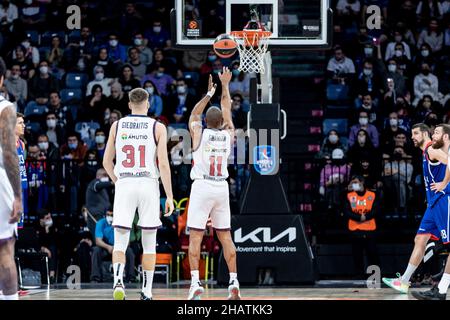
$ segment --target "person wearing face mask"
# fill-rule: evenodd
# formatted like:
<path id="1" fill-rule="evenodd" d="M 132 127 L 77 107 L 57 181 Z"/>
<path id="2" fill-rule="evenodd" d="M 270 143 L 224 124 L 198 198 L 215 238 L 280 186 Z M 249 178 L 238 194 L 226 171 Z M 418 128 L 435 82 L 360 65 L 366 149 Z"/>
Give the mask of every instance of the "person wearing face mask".
<path id="1" fill-rule="evenodd" d="M 110 33 L 108 43 L 106 47 L 108 50 L 109 57 L 113 62 L 115 65 L 120 64 L 125 62 L 127 58 L 127 54 L 126 47 L 119 43 L 118 35 L 114 33 Z"/>
<path id="2" fill-rule="evenodd" d="M 46 117 L 44 133 L 48 136 L 50 142 L 53 143 L 58 149 L 63 143 L 64 145 L 65 136 L 66 132 L 64 127 L 58 125 L 57 120 L 56 114 L 54 112 L 50 111 L 46 114 Z"/>
<path id="3" fill-rule="evenodd" d="M 61 98 L 59 92 L 55 91 L 54 91 L 50 93 L 49 98 L 49 111 L 55 113 L 57 118 L 57 122 L 60 127 L 73 127 L 74 125 L 74 121 L 72 113 L 70 109 L 67 105 L 63 105 L 61 101 Z"/>
<path id="4" fill-rule="evenodd" d="M 188 92 L 188 87 L 185 79 L 178 79 L 176 82 L 176 92 L 171 95 L 168 99 L 167 108 L 166 114 L 169 120 L 169 121 L 179 123 L 186 122 L 189 115 L 196 104 L 195 97 Z"/>
<path id="5" fill-rule="evenodd" d="M 356 143 L 350 147 L 347 153 L 349 162 L 354 165 L 361 161 L 361 159 L 369 157 L 373 160 L 372 164 L 377 165 L 381 159 L 379 150 L 373 146 L 372 142 L 369 137 L 368 132 L 362 129 L 357 132 Z"/>
<path id="6" fill-rule="evenodd" d="M 28 150 L 26 168 L 26 173 L 28 181 L 28 200 L 27 198 L 29 212 L 36 212 L 36 210 L 46 207 L 48 200 L 47 171 L 47 163 L 43 160 L 41 152 L 39 148 L 36 144 L 33 143 L 28 145 Z"/>
<path id="7" fill-rule="evenodd" d="M 134 34 L 133 43 L 135 47 L 139 50 L 140 60 L 145 66 L 146 66 L 150 65 L 153 61 L 153 51 L 148 47 L 147 46 L 148 40 L 144 38 L 143 34 L 139 32 Z"/>
<path id="8" fill-rule="evenodd" d="M 324 139 L 321 146 L 320 151 L 317 153 L 316 158 L 319 159 L 323 159 L 326 157 L 330 157 L 333 151 L 334 150 L 338 148 L 344 151 L 344 154 L 346 154 L 348 150 L 347 144 L 342 142 L 338 132 L 335 130 L 330 130 L 327 135 Z"/>
<path id="9" fill-rule="evenodd" d="M 200 67 L 200 71 L 199 71 L 201 76 L 209 76 L 213 69 L 213 63 L 217 60 L 219 59 L 213 50 L 209 50 L 207 54 L 203 64 Z"/>
<path id="10" fill-rule="evenodd" d="M 50 282 L 52 285 L 55 281 L 55 274 L 57 265 L 58 257 L 58 230 L 54 223 L 51 213 L 45 209 L 41 209 L 37 211 L 38 219 L 39 217 L 37 230 L 39 246 L 41 252 L 46 254 L 48 258 L 49 271 L 50 277 Z"/>
<path id="11" fill-rule="evenodd" d="M 405 152 L 404 146 L 395 146 L 391 154 L 389 161 L 385 162 L 383 174 L 386 188 L 387 188 L 386 194 L 390 195 L 392 199 L 387 199 L 387 203 L 393 205 L 393 210 L 398 209 L 404 218 L 406 217 L 406 208 L 407 202 L 411 195 L 412 191 L 410 185 L 413 173 L 413 166 L 407 160 L 411 158 Z"/>
<path id="12" fill-rule="evenodd" d="M 37 67 L 41 59 L 38 48 L 35 47 L 31 45 L 31 39 L 32 38 L 27 35 L 20 43 L 20 47 L 23 51 L 23 55 L 24 59 L 30 62 L 34 68 Z M 13 51 L 13 53 L 12 58 L 15 59 L 19 58 L 16 51 Z"/>
<path id="13" fill-rule="evenodd" d="M 156 19 L 153 23 L 152 28 L 148 30 L 146 30 L 145 34 L 145 38 L 148 39 L 148 45 L 151 49 L 155 50 L 157 48 L 163 48 L 167 47 L 168 40 L 170 39 L 170 36 L 168 32 L 164 29 L 160 20 Z"/>
<path id="14" fill-rule="evenodd" d="M 426 63 L 422 63 L 421 67 L 421 71 L 414 79 L 414 91 L 415 99 L 412 105 L 416 107 L 420 99 L 421 99 L 426 95 L 430 95 L 435 101 L 439 99 L 439 90 L 438 92 L 439 81 L 437 77 L 433 74 L 431 72 L 430 66 Z"/>
<path id="15" fill-rule="evenodd" d="M 411 51 L 409 45 L 404 41 L 402 31 L 398 29 L 394 31 L 393 41 L 388 43 L 385 53 L 385 61 L 393 57 L 399 57 L 403 55 L 405 55 L 409 61 L 410 59 L 411 61 Z M 403 52 L 398 52 L 398 50 L 397 45 L 401 45 L 403 49 Z"/>
<path id="16" fill-rule="evenodd" d="M 45 160 L 50 161 L 50 165 L 52 161 L 56 161 L 60 159 L 59 150 L 51 141 L 50 143 L 48 136 L 45 134 L 40 134 L 37 140 L 37 144 L 39 148 L 41 153 L 41 157 Z"/>
<path id="17" fill-rule="evenodd" d="M 97 152 L 99 161 L 102 162 L 103 160 L 103 156 L 105 151 L 106 145 L 106 137 L 105 133 L 103 129 L 97 129 L 95 133 L 95 145 L 93 149 Z"/>
<path id="18" fill-rule="evenodd" d="M 360 161 L 352 166 L 351 176 L 360 175 L 365 179 L 365 183 L 368 189 L 372 191 L 376 192 L 380 199 L 382 199 L 382 190 L 383 184 L 381 178 L 380 170 L 377 170 L 377 166 L 373 164 L 373 160 L 368 157 L 363 157 Z"/>
<path id="19" fill-rule="evenodd" d="M 399 118 L 397 112 L 391 112 L 385 122 L 385 129 L 382 131 L 381 136 L 381 144 L 384 148 L 389 145 L 391 145 L 394 139 L 394 136 L 398 133 L 402 133 L 406 136 L 406 131 L 399 127 Z"/>
<path id="20" fill-rule="evenodd" d="M 443 48 L 444 36 L 443 32 L 440 29 L 438 20 L 434 19 L 431 19 L 428 26 L 427 30 L 423 30 L 420 34 L 418 39 L 417 46 L 419 49 L 426 42 L 430 47 L 432 52 L 427 53 L 430 54 L 439 52 Z"/>
<path id="21" fill-rule="evenodd" d="M 407 93 L 406 85 L 406 81 L 405 76 L 400 73 L 395 59 L 392 58 L 387 61 L 386 68 L 383 73 L 384 76 L 383 79 L 385 95 L 385 99 L 392 98 L 394 102 L 396 98 L 398 96 L 403 96 Z M 391 81 L 387 79 L 393 79 Z"/>
<path id="22" fill-rule="evenodd" d="M 349 140 L 349 147 L 353 146 L 357 140 L 359 130 L 364 130 L 367 132 L 372 143 L 375 148 L 378 148 L 379 144 L 379 133 L 377 128 L 373 125 L 369 123 L 369 115 L 367 111 L 361 110 L 359 113 L 358 124 L 353 125 L 350 129 Z"/>
<path id="23" fill-rule="evenodd" d="M 85 196 L 86 201 L 85 206 L 88 211 L 88 227 L 93 233 L 95 229 L 95 220 L 100 220 L 103 216 L 104 212 L 111 206 L 111 196 L 110 192 L 114 187 L 114 185 L 108 176 L 103 168 L 96 169 L 95 178 L 88 183 Z M 95 157 L 95 153 L 90 153 L 86 165 L 99 168 L 101 165 Z"/>
<path id="24" fill-rule="evenodd" d="M 78 133 L 69 133 L 67 137 L 67 143 L 62 146 L 60 152 L 62 159 L 69 160 L 76 160 L 79 166 L 84 166 L 84 160 L 86 156 L 88 149 L 85 143 L 81 141 Z"/>
<path id="25" fill-rule="evenodd" d="M 243 96 L 238 93 L 236 93 L 232 95 L 232 118 L 236 129 L 244 129 L 245 131 L 247 124 L 247 112 L 244 111 L 243 108 L 244 101 Z"/>
<path id="26" fill-rule="evenodd" d="M 147 80 L 142 87 L 146 90 L 149 95 L 149 99 L 150 107 L 148 113 L 149 116 L 154 117 L 160 117 L 163 112 L 163 101 L 160 96 L 154 84 L 151 80 Z"/>
<path id="27" fill-rule="evenodd" d="M 347 200 L 345 204 L 344 214 L 348 220 L 348 229 L 352 239 L 352 254 L 356 272 L 355 277 L 359 279 L 365 279 L 364 252 L 368 259 L 368 266 L 373 265 L 379 265 L 379 260 L 376 239 L 376 233 L 377 227 L 376 218 L 380 212 L 380 201 L 378 196 L 373 192 L 366 189 L 365 179 L 361 176 L 353 176 L 348 187 Z"/>
<path id="28" fill-rule="evenodd" d="M 115 81 L 111 86 L 111 94 L 106 100 L 106 106 L 111 110 L 118 110 L 123 114 L 129 114 L 130 112 L 128 105 L 129 100 L 127 95 L 123 92 L 122 86 L 119 81 Z"/>
<path id="29" fill-rule="evenodd" d="M 29 86 L 29 92 L 28 96 L 29 100 L 35 100 L 37 104 L 43 105 L 47 104 L 49 96 L 51 92 L 60 90 L 60 84 L 59 80 L 50 73 L 49 69 L 49 65 L 47 61 L 44 60 L 39 63 L 39 71 L 30 79 Z"/>
<path id="30" fill-rule="evenodd" d="M 320 175 L 320 184 L 319 193 L 325 197 L 327 205 L 329 209 L 338 207 L 341 200 L 341 196 L 346 184 L 349 180 L 351 167 L 344 159 L 344 154 L 343 149 L 337 148 L 333 150 L 331 156 L 326 157 L 327 160 L 325 165 L 322 169 Z"/>
<path id="31" fill-rule="evenodd" d="M 116 67 L 117 67 L 113 62 L 111 58 L 109 57 L 108 50 L 106 47 L 101 47 L 99 50 L 98 55 L 93 59 L 94 71 L 96 66 L 100 66 L 103 68 L 105 76 L 103 77 L 110 78 L 114 78 L 114 77 L 116 73 Z"/>
<path id="32" fill-rule="evenodd" d="M 176 84 L 175 80 L 171 75 L 167 73 L 165 67 L 161 65 L 150 74 L 145 75 L 143 79 L 141 81 L 141 85 L 142 85 L 148 80 L 153 81 L 151 82 L 155 84 L 155 86 L 162 97 L 167 96 L 170 94 L 170 89 L 169 91 L 170 86 Z"/>
<path id="33" fill-rule="evenodd" d="M 102 262 L 106 259 L 112 260 L 110 258 L 113 252 L 115 239 L 114 236 L 114 229 L 112 225 L 113 217 L 113 212 L 110 208 L 105 211 L 104 218 L 97 221 L 95 227 L 95 246 L 92 253 L 91 282 L 100 282 L 104 281 L 105 276 L 103 273 Z M 135 257 L 132 250 L 129 246 L 125 253 L 126 260 L 125 271 L 126 278 L 125 282 L 131 281 L 135 275 L 134 266 L 135 268 Z"/>
<path id="34" fill-rule="evenodd" d="M 357 93 L 357 97 L 355 100 L 355 104 L 356 108 L 360 107 L 362 103 L 362 93 L 367 93 L 371 95 L 375 101 L 374 102 L 377 106 L 378 97 L 382 94 L 383 90 L 380 77 L 375 73 L 373 64 L 370 60 L 366 60 L 363 65 L 363 70 L 359 75 L 357 80 L 353 87 L 354 92 Z"/>
<path id="35" fill-rule="evenodd" d="M 114 79 L 109 78 L 105 77 L 105 72 L 103 67 L 96 65 L 98 66 L 94 67 L 93 73 L 94 79 L 88 83 L 86 90 L 86 95 L 87 97 L 90 93 L 91 95 L 92 90 L 95 85 L 100 85 L 102 88 L 102 92 L 106 97 L 110 96 L 111 92 L 111 86 L 114 81 Z"/>
<path id="36" fill-rule="evenodd" d="M 236 61 L 231 64 L 232 75 L 233 74 L 232 80 L 230 83 L 230 91 L 232 94 L 237 93 L 243 95 L 243 98 L 248 99 L 250 92 L 250 78 L 249 74 L 242 72 L 238 70 L 239 65 L 239 61 Z"/>
<path id="37" fill-rule="evenodd" d="M 25 106 L 27 100 L 28 92 L 28 85 L 26 80 L 21 77 L 21 70 L 19 64 L 13 64 L 11 67 L 11 72 L 9 77 L 4 81 L 4 85 L 9 93 L 13 95 L 15 99 L 18 104 L 19 110 L 22 110 Z"/>

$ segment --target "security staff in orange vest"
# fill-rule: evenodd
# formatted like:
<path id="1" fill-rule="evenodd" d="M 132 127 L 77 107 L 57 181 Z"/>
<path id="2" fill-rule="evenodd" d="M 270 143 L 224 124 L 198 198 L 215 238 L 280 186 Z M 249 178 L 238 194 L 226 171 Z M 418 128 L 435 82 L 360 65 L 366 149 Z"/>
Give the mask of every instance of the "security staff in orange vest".
<path id="1" fill-rule="evenodd" d="M 352 248 L 356 274 L 355 276 L 361 279 L 366 273 L 364 267 L 364 252 L 366 253 L 368 261 L 368 266 L 373 265 L 379 266 L 379 262 L 375 237 L 376 228 L 377 228 L 375 217 L 379 212 L 379 199 L 375 193 L 366 189 L 363 176 L 353 176 L 348 188 L 347 199 L 344 211 L 348 219 L 348 228 L 351 234 L 352 240 Z"/>

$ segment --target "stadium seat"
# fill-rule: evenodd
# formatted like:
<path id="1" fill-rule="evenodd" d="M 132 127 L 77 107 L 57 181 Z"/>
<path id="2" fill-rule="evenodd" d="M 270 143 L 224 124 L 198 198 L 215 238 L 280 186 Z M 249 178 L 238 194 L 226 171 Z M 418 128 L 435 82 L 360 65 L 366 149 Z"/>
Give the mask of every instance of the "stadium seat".
<path id="1" fill-rule="evenodd" d="M 48 112 L 48 109 L 46 105 L 39 105 L 35 102 L 34 101 L 30 101 L 25 108 L 24 113 L 25 117 L 41 116 Z"/>
<path id="2" fill-rule="evenodd" d="M 67 37 L 68 38 L 67 42 L 69 43 L 78 41 L 80 38 L 81 31 L 79 30 L 74 30 L 70 32 Z"/>
<path id="3" fill-rule="evenodd" d="M 80 103 L 82 100 L 82 90 L 80 89 L 64 89 L 60 91 L 61 101 L 64 104 L 71 104 Z"/>
<path id="4" fill-rule="evenodd" d="M 30 131 L 33 135 L 37 135 L 40 134 L 41 130 L 41 125 L 37 122 L 28 122 L 24 125 L 26 125 L 26 129 Z"/>
<path id="5" fill-rule="evenodd" d="M 27 30 L 26 33 L 29 38 L 30 38 L 33 45 L 40 45 L 40 36 L 38 32 L 34 30 Z"/>
<path id="6" fill-rule="evenodd" d="M 47 55 L 48 54 L 50 53 L 51 49 L 50 47 L 39 47 L 38 50 L 42 61 L 42 59 L 44 59 Z"/>
<path id="7" fill-rule="evenodd" d="M 86 86 L 88 81 L 88 78 L 87 74 L 81 73 L 67 73 L 66 76 L 65 80 L 65 84 L 66 88 L 71 89 L 80 89 L 84 90 Z"/>
<path id="8" fill-rule="evenodd" d="M 349 92 L 349 88 L 347 85 L 335 84 L 329 84 L 327 87 L 327 100 L 330 101 L 344 101 L 348 100 L 349 96 L 348 97 Z"/>
<path id="9" fill-rule="evenodd" d="M 76 122 L 78 114 L 78 112 L 80 108 L 80 106 L 78 105 L 69 105 L 68 108 L 69 106 L 72 115 L 73 121 Z"/>
<path id="10" fill-rule="evenodd" d="M 64 48 L 65 46 L 66 36 L 64 32 L 63 31 L 55 32 L 47 31 L 42 34 L 40 39 L 41 46 L 46 46 L 51 47 L 52 38 L 57 35 L 60 39 L 60 47 Z"/>
<path id="11" fill-rule="evenodd" d="M 192 86 L 197 86 L 198 82 L 200 78 L 200 76 L 198 72 L 184 72 L 184 77 L 188 83 Z"/>
<path id="12" fill-rule="evenodd" d="M 347 115 L 351 108 L 349 105 L 343 104 L 345 105 L 327 105 L 325 109 L 325 117 L 330 118 L 342 118 L 342 117 Z"/>
<path id="13" fill-rule="evenodd" d="M 348 120 L 346 119 L 324 119 L 323 124 L 323 133 L 327 135 L 330 130 L 336 130 L 339 134 L 340 135 L 347 135 L 348 131 Z"/>

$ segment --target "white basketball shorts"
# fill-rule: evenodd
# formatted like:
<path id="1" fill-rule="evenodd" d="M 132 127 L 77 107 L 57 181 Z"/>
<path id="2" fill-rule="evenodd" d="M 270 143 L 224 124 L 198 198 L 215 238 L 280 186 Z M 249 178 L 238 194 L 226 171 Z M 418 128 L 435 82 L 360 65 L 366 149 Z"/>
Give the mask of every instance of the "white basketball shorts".
<path id="1" fill-rule="evenodd" d="M 4 240 L 9 239 L 17 235 L 17 223 L 11 224 L 8 222 L 11 217 L 12 209 L 13 208 L 14 196 L 13 190 L 8 178 L 4 169 L 0 169 L 0 240 Z"/>

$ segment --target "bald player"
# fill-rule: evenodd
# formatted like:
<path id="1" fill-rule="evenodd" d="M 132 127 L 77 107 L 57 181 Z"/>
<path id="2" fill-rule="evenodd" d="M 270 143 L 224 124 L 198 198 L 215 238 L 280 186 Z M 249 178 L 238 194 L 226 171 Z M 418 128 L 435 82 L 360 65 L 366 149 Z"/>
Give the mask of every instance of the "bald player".
<path id="1" fill-rule="evenodd" d="M 227 161 L 232 149 L 232 143 L 234 135 L 234 126 L 232 122 L 231 107 L 231 100 L 229 90 L 229 84 L 232 74 L 228 68 L 224 67 L 223 72 L 219 73 L 222 89 L 221 106 L 222 110 L 217 107 L 210 107 L 206 113 L 206 129 L 202 124 L 202 115 L 216 89 L 211 76 L 209 78 L 208 91 L 204 98 L 197 103 L 193 110 L 189 120 L 189 126 L 193 147 L 193 164 L 190 178 L 194 180 L 192 186 L 188 210 L 187 225 L 190 233 L 189 248 L 189 260 L 191 271 L 191 286 L 189 291 L 188 300 L 199 300 L 204 290 L 199 279 L 199 262 L 201 243 L 209 216 L 213 226 L 222 245 L 225 259 L 230 273 L 229 291 L 228 300 L 240 300 L 240 294 L 239 283 L 237 279 L 236 250 L 231 235 L 231 218 L 229 200 L 229 187 L 226 179 L 228 178 Z"/>

